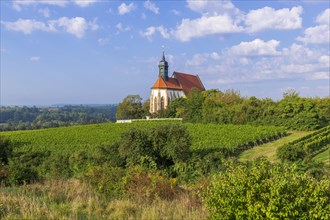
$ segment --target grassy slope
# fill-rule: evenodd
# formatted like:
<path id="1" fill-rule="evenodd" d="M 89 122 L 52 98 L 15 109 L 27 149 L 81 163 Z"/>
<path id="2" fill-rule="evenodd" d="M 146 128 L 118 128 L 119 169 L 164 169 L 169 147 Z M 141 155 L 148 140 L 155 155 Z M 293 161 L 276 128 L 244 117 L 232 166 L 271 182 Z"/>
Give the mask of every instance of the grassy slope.
<path id="1" fill-rule="evenodd" d="M 330 168 L 330 145 L 329 148 L 325 151 L 315 156 L 313 159 L 314 160 L 318 162 L 324 162 L 326 166 Z"/>
<path id="2" fill-rule="evenodd" d="M 277 161 L 276 152 L 277 148 L 289 142 L 293 141 L 311 133 L 312 132 L 300 131 L 290 131 L 289 133 L 290 135 L 280 139 L 264 144 L 255 147 L 251 149 L 245 151 L 240 154 L 239 159 L 239 160 L 243 162 L 244 161 L 252 160 L 262 156 L 266 157 L 272 162 L 273 162 Z"/>
<path id="3" fill-rule="evenodd" d="M 0 187 L 0 219 L 143 219 L 147 220 L 152 219 L 194 219 L 203 220 L 207 218 L 207 211 L 205 206 L 195 197 L 188 193 L 178 194 L 175 199 L 170 201 L 166 200 L 158 199 L 148 202 L 130 199 L 120 199 L 110 200 L 94 193 L 92 189 L 86 184 L 74 179 L 69 180 L 54 180 L 30 185 L 26 185 L 18 187 Z"/>

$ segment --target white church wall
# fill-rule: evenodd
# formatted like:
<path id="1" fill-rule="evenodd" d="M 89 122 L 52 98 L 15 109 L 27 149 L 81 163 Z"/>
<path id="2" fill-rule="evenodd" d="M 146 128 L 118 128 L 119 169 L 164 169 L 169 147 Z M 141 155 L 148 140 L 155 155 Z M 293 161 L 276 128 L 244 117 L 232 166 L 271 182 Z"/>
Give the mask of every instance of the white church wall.
<path id="1" fill-rule="evenodd" d="M 173 100 L 180 97 L 185 97 L 185 96 L 184 92 L 180 90 L 164 89 L 152 89 L 150 97 L 150 112 L 152 113 L 157 112 L 157 111 L 162 109 L 162 105 L 161 101 L 162 97 L 164 102 L 163 104 L 163 108 L 166 109 L 169 104 L 169 101 Z"/>

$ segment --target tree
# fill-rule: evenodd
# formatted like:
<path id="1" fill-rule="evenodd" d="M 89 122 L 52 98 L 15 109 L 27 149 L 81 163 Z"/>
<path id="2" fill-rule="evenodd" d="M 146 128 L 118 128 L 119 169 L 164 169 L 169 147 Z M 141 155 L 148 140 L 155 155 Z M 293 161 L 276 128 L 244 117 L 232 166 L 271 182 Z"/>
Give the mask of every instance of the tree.
<path id="1" fill-rule="evenodd" d="M 145 116 L 150 115 L 150 111 L 149 113 L 150 107 L 150 99 L 146 99 L 148 100 L 145 100 L 142 106 L 143 116 Z"/>
<path id="2" fill-rule="evenodd" d="M 203 94 L 198 90 L 195 88 L 193 88 L 189 93 L 189 94 L 185 103 L 184 114 L 184 119 L 190 122 L 196 123 L 202 121 L 202 108 L 204 100 Z"/>
<path id="3" fill-rule="evenodd" d="M 129 96 L 125 97 L 121 103 L 119 103 L 117 110 L 116 116 L 117 120 L 120 119 L 135 119 L 142 118 L 143 116 L 142 101 L 141 103 L 142 99 L 139 95 L 127 95 Z"/>

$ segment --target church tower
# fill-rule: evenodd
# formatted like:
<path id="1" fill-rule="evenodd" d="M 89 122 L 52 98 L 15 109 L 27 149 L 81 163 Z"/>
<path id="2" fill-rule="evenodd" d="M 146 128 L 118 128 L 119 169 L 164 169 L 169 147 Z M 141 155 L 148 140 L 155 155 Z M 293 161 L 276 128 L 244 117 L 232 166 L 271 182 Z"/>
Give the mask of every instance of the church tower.
<path id="1" fill-rule="evenodd" d="M 165 59 L 164 49 L 163 51 L 162 60 L 160 61 L 158 66 L 159 68 L 159 76 L 160 76 L 166 81 L 168 81 L 168 63 Z"/>
<path id="2" fill-rule="evenodd" d="M 173 74 L 170 78 L 168 75 L 168 63 L 165 58 L 164 50 L 163 49 L 162 59 L 159 63 L 158 68 L 159 66 L 159 72 L 158 77 L 151 89 L 150 102 L 150 110 L 149 108 L 150 113 L 155 113 L 158 111 L 166 109 L 170 102 L 175 99 L 181 97 L 186 97 L 192 88 L 196 88 L 201 91 L 204 91 L 205 89 L 201 81 L 197 75 L 192 75 L 183 73 L 175 72 Z"/>

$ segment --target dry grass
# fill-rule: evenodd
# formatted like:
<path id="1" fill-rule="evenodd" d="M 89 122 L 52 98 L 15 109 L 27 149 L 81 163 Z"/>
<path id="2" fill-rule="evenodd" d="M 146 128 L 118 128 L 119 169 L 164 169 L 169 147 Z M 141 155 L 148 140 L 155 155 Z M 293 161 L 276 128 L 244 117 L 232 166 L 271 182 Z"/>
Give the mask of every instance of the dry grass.
<path id="1" fill-rule="evenodd" d="M 134 199 L 108 200 L 100 195 L 95 194 L 88 185 L 74 179 L 66 181 L 60 180 L 22 186 L 20 187 L 0 187 L 0 219 L 199 219 L 207 219 L 207 211 L 198 198 L 188 191 L 183 192 L 177 195 L 174 199 L 170 200 L 156 198 L 151 202 L 144 202 L 140 199 Z"/>

